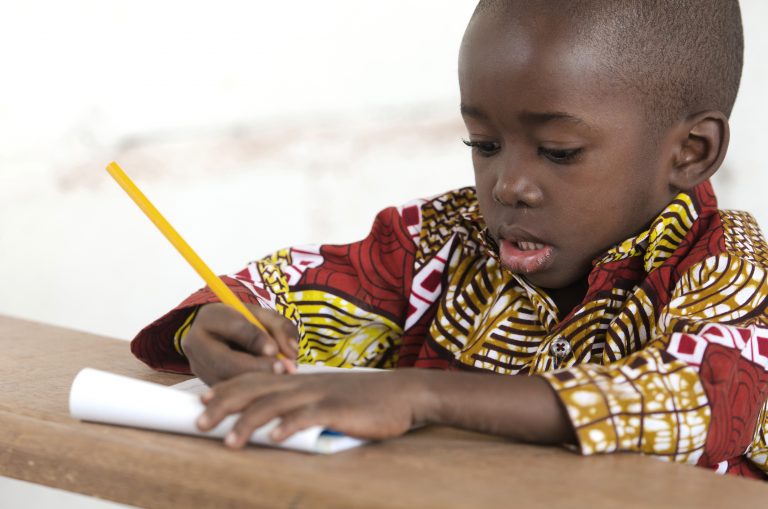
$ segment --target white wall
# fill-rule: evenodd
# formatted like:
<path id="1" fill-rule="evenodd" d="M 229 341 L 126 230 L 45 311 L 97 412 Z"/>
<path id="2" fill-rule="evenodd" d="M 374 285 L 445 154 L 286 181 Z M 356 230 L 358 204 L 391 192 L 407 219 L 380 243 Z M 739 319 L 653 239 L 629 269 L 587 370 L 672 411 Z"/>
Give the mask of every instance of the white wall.
<path id="1" fill-rule="evenodd" d="M 374 213 L 382 207 L 472 182 L 468 156 L 459 141 L 463 129 L 457 113 L 456 55 L 459 41 L 475 0 L 362 2 L 352 0 L 288 3 L 236 0 L 219 2 L 69 1 L 0 2 L 0 67 L 3 71 L 0 99 L 0 312 L 126 338 L 200 284 L 196 277 L 101 170 L 110 159 L 118 159 L 214 268 L 223 273 L 277 247 L 299 242 L 352 240 L 364 233 Z M 742 3 L 747 47 L 742 90 L 732 119 L 733 139 L 728 159 L 716 182 L 722 206 L 751 210 L 763 224 L 768 224 L 768 208 L 762 195 L 768 181 L 762 165 L 762 119 L 768 86 L 768 66 L 760 62 L 768 47 L 768 35 L 761 25 L 768 17 L 768 2 L 748 0 Z"/>
<path id="2" fill-rule="evenodd" d="M 457 111 L 456 52 L 474 1 L 364 2 L 348 0 L 288 2 L 76 1 L 33 1 L 0 3 L 0 68 L 4 70 L 0 103 L 0 312 L 74 327 L 128 339 L 143 325 L 200 285 L 199 280 L 102 170 L 106 163 L 116 158 L 214 269 L 223 273 L 278 247 L 299 242 L 352 240 L 365 232 L 375 212 L 384 206 L 472 182 Z"/>

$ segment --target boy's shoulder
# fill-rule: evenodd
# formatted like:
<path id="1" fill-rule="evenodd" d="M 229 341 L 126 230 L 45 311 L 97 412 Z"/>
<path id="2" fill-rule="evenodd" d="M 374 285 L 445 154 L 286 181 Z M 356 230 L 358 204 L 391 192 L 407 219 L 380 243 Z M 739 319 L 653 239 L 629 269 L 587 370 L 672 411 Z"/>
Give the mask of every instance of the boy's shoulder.
<path id="1" fill-rule="evenodd" d="M 397 207 L 403 222 L 416 242 L 420 237 L 425 235 L 442 237 L 452 233 L 453 228 L 467 220 L 479 221 L 481 217 L 479 211 L 475 187 L 467 186 L 438 194 L 428 198 L 413 200 Z"/>
<path id="2" fill-rule="evenodd" d="M 414 200 L 398 207 L 403 222 L 417 247 L 416 260 L 417 267 L 444 249 L 448 249 L 449 241 L 457 234 L 464 238 L 465 247 L 476 247 L 482 227 L 482 218 L 480 214 L 477 199 L 476 190 L 474 185 L 447 191 L 428 198 Z"/>
<path id="3" fill-rule="evenodd" d="M 735 210 L 719 210 L 720 221 L 722 225 L 725 253 L 754 264 L 764 269 L 768 269 L 768 246 L 757 222 L 753 216 L 747 212 Z"/>
<path id="4" fill-rule="evenodd" d="M 455 189 L 435 195 L 429 198 L 422 200 L 420 205 L 421 213 L 421 222 L 425 225 L 436 225 L 459 222 L 464 218 L 471 218 L 475 219 L 480 217 L 477 199 L 476 189 L 473 185 L 461 188 Z"/>

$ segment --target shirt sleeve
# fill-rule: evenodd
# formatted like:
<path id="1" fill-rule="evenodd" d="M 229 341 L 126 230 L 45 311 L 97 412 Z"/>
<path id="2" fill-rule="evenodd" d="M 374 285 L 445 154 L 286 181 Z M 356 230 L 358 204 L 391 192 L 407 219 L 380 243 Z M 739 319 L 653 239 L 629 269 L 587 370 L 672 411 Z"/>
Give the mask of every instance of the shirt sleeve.
<path id="1" fill-rule="evenodd" d="M 724 473 L 733 469 L 759 477 L 768 473 L 767 420 L 765 408 L 768 397 L 768 332 L 765 314 L 768 285 L 764 269 L 750 262 L 725 254 L 712 257 L 691 268 L 676 285 L 669 304 L 660 314 L 655 337 L 641 350 L 611 364 L 577 366 L 543 375 L 558 394 L 574 427 L 582 454 L 634 451 L 656 456 L 667 460 L 708 466 Z"/>
<path id="2" fill-rule="evenodd" d="M 275 310 L 295 323 L 300 332 L 299 362 L 320 363 L 335 366 L 359 366 L 392 367 L 396 361 L 397 349 L 406 318 L 416 247 L 407 219 L 403 219 L 403 208 L 390 207 L 380 212 L 376 217 L 370 233 L 361 241 L 342 245 L 313 245 L 288 248 L 248 264 L 241 271 L 221 277 L 242 301 Z M 190 315 L 201 305 L 219 301 L 207 286 L 191 295 L 175 308 L 143 329 L 131 342 L 132 352 L 141 360 L 156 369 L 174 372 L 189 373 L 189 366 L 178 343 L 188 328 Z"/>

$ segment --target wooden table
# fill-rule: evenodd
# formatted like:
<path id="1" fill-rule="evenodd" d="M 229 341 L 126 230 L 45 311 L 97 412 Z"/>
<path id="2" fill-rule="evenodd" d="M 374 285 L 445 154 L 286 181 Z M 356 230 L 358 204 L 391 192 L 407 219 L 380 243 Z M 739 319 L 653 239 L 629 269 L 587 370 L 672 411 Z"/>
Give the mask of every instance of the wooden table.
<path id="1" fill-rule="evenodd" d="M 148 508 L 211 507 L 336 507 L 456 507 L 593 508 L 768 507 L 768 483 L 720 476 L 703 469 L 666 463 L 635 455 L 584 457 L 556 448 L 530 446 L 447 428 L 422 429 L 397 439 L 330 456 L 315 456 L 282 450 L 252 447 L 236 453 L 225 449 L 218 441 L 82 422 L 69 418 L 67 405 L 68 389 L 77 371 L 88 366 L 166 384 L 182 381 L 185 377 L 154 372 L 133 358 L 126 342 L 0 316 L 0 475 Z"/>

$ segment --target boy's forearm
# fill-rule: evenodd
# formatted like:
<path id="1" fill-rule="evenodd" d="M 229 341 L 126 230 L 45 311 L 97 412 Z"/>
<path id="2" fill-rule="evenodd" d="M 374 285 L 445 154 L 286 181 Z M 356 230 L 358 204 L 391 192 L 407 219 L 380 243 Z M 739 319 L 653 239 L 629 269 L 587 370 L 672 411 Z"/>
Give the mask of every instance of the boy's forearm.
<path id="1" fill-rule="evenodd" d="M 565 410 L 551 386 L 542 377 L 520 375 L 512 376 L 420 370 L 413 370 L 421 389 L 415 403 L 415 411 L 417 422 L 425 424 L 439 424 L 503 436 L 527 442 L 545 444 L 576 444 L 574 432 Z"/>

